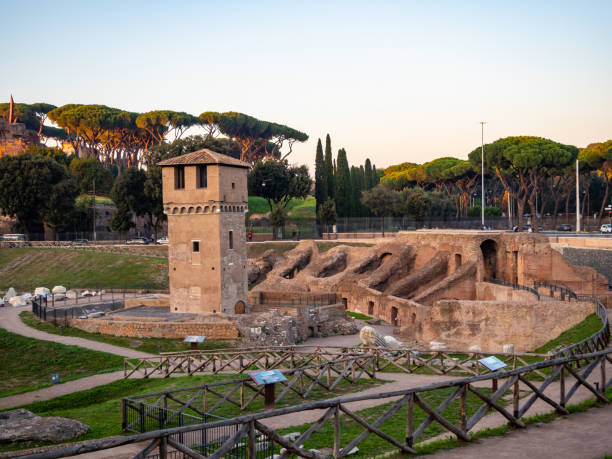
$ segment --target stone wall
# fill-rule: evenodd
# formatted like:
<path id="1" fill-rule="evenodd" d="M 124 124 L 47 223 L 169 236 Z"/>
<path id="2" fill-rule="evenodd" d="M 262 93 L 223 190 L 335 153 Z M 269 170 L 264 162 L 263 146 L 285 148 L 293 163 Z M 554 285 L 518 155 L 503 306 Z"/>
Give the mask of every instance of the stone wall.
<path id="1" fill-rule="evenodd" d="M 239 336 L 238 330 L 235 325 L 229 322 L 168 322 L 136 320 L 81 319 L 70 319 L 70 326 L 92 333 L 97 333 L 120 336 L 139 338 L 185 338 L 186 336 L 193 335 L 205 336 L 209 339 L 237 339 Z"/>
<path id="2" fill-rule="evenodd" d="M 512 288 L 499 285 L 487 282 L 476 282 L 476 296 L 478 300 L 485 301 L 508 301 L 531 302 L 537 301 L 536 295 L 530 292 L 523 290 L 516 290 Z"/>
<path id="3" fill-rule="evenodd" d="M 504 344 L 514 344 L 515 351 L 520 352 L 532 351 L 582 321 L 585 317 L 594 312 L 593 303 L 551 301 L 533 302 L 479 301 L 444 300 L 434 304 L 429 315 L 422 325 L 422 332 L 419 338 L 425 345 L 431 341 L 440 341 L 445 343 L 449 349 L 468 349 L 473 345 L 479 345 L 484 351 L 501 352 Z"/>
<path id="4" fill-rule="evenodd" d="M 9 124 L 6 119 L 0 117 L 0 156 L 15 155 L 19 154 L 34 144 L 39 144 L 39 138 L 36 132 L 27 129 L 23 123 L 17 123 Z"/>
<path id="5" fill-rule="evenodd" d="M 562 247 L 562 254 L 565 260 L 572 264 L 589 267 L 594 269 L 599 273 L 606 277 L 609 283 L 612 283 L 612 250 L 608 249 L 578 248 L 572 247 Z"/>

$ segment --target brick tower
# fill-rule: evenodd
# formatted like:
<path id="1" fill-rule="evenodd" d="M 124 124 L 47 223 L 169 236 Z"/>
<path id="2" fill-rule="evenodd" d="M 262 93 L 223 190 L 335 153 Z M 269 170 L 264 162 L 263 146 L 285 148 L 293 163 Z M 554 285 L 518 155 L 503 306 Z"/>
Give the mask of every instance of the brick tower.
<path id="1" fill-rule="evenodd" d="M 168 217 L 170 302 L 171 312 L 198 313 L 245 313 L 248 291 L 245 223 L 244 216 L 247 209 L 247 174 L 250 166 L 245 162 L 205 149 L 159 162 L 162 169 L 164 212 Z"/>

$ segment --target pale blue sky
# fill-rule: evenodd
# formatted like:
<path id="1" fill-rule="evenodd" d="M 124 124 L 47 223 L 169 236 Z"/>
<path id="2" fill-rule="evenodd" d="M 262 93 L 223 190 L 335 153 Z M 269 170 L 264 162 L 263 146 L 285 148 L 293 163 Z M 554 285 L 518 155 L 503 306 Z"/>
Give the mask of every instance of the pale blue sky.
<path id="1" fill-rule="evenodd" d="M 311 140 L 295 147 L 291 160 L 312 165 L 317 138 L 330 133 L 334 150 L 346 147 L 350 163 L 360 163 L 369 157 L 380 167 L 405 161 L 422 162 L 444 155 L 464 157 L 480 143 L 480 120 L 486 120 L 485 142 L 509 135 L 538 135 L 581 146 L 612 137 L 612 1 L 409 1 L 365 2 L 180 1 L 28 2 L 0 0 L 2 67 L 0 74 L 0 98 L 7 100 L 11 92 L 17 102 L 98 103 L 134 111 L 168 108 L 198 115 L 204 111 L 240 111 L 262 119 L 284 123 L 307 133 Z"/>

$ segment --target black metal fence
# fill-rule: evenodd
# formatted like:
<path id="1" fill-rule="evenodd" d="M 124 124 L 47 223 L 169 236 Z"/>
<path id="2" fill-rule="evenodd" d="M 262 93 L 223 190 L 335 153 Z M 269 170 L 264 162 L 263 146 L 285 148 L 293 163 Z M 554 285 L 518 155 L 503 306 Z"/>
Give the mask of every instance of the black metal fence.
<path id="1" fill-rule="evenodd" d="M 195 425 L 199 425 L 224 420 L 225 418 L 205 413 L 201 416 L 197 416 L 166 408 L 124 398 L 122 402 L 123 421 L 122 429 L 126 432 L 143 433 L 166 429 Z M 201 426 L 201 428 L 171 435 L 170 438 L 176 442 L 186 446 L 195 451 L 206 456 L 215 452 L 230 438 L 236 435 L 241 426 L 237 424 L 212 427 Z M 257 431 L 255 436 L 257 457 L 266 458 L 271 457 L 274 453 L 274 443 Z M 245 438 L 223 456 L 234 459 L 245 459 L 249 458 L 247 442 Z M 180 458 L 184 457 L 180 451 L 169 451 L 166 457 L 175 458 Z M 156 459 L 160 457 L 160 453 L 143 456 L 147 459 Z"/>
<path id="2" fill-rule="evenodd" d="M 35 297 L 32 301 L 32 313 L 41 320 L 51 322 L 55 325 L 62 325 L 68 327 L 70 319 L 79 318 L 87 318 L 90 314 L 101 313 L 122 309 L 124 306 L 124 299 L 117 299 L 115 300 L 107 299 L 97 302 L 91 301 L 85 304 L 77 305 L 70 307 L 55 307 L 49 304 L 48 298 Z"/>
<path id="3" fill-rule="evenodd" d="M 491 278 L 484 278 L 483 280 L 486 282 L 493 283 L 495 284 L 512 288 L 515 290 L 523 290 L 533 294 L 537 297 L 538 301 L 541 299 L 540 295 L 536 288 L 532 288 L 527 286 L 503 280 Z"/>
<path id="4" fill-rule="evenodd" d="M 534 289 L 544 288 L 549 290 L 551 297 L 556 297 L 555 293 L 559 292 L 559 296 L 562 301 L 573 299 L 577 300 L 577 296 L 575 292 L 569 288 L 561 285 L 555 284 L 550 283 L 537 280 L 534 280 Z"/>

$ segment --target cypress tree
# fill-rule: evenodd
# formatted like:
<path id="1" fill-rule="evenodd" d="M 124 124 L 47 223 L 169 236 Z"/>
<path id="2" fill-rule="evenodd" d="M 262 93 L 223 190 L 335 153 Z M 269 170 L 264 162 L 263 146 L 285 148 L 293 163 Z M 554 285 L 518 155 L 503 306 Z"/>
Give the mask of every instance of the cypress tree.
<path id="1" fill-rule="evenodd" d="M 333 199 L 335 191 L 334 176 L 334 167 L 332 157 L 331 141 L 329 133 L 327 134 L 326 138 L 325 153 L 324 157 L 325 167 L 325 173 L 327 189 L 327 194 L 329 198 Z"/>
<path id="2" fill-rule="evenodd" d="M 365 178 L 364 189 L 368 190 L 372 188 L 373 187 L 372 176 L 372 166 L 370 161 L 368 157 L 365 162 L 365 169 L 364 167 Z"/>
<path id="3" fill-rule="evenodd" d="M 315 168 L 315 191 L 316 207 L 317 211 L 322 204 L 326 201 L 328 197 L 325 161 L 323 155 L 323 150 L 321 141 L 319 138 L 316 149 Z"/>
<path id="4" fill-rule="evenodd" d="M 360 202 L 361 194 L 363 187 L 361 174 L 359 168 L 353 165 L 350 170 L 351 172 L 352 201 L 352 206 L 353 208 L 351 216 L 356 217 L 362 217 L 362 206 Z"/>
<path id="5" fill-rule="evenodd" d="M 348 164 L 347 155 L 345 149 L 340 149 L 337 156 L 335 180 L 336 189 L 335 194 L 336 206 L 339 217 L 349 217 L 352 210 L 352 194 L 350 176 L 350 172 Z"/>
<path id="6" fill-rule="evenodd" d="M 376 167 L 377 166 L 373 165 L 372 174 L 372 181 L 371 186 L 374 187 L 379 183 L 379 178 Z"/>

